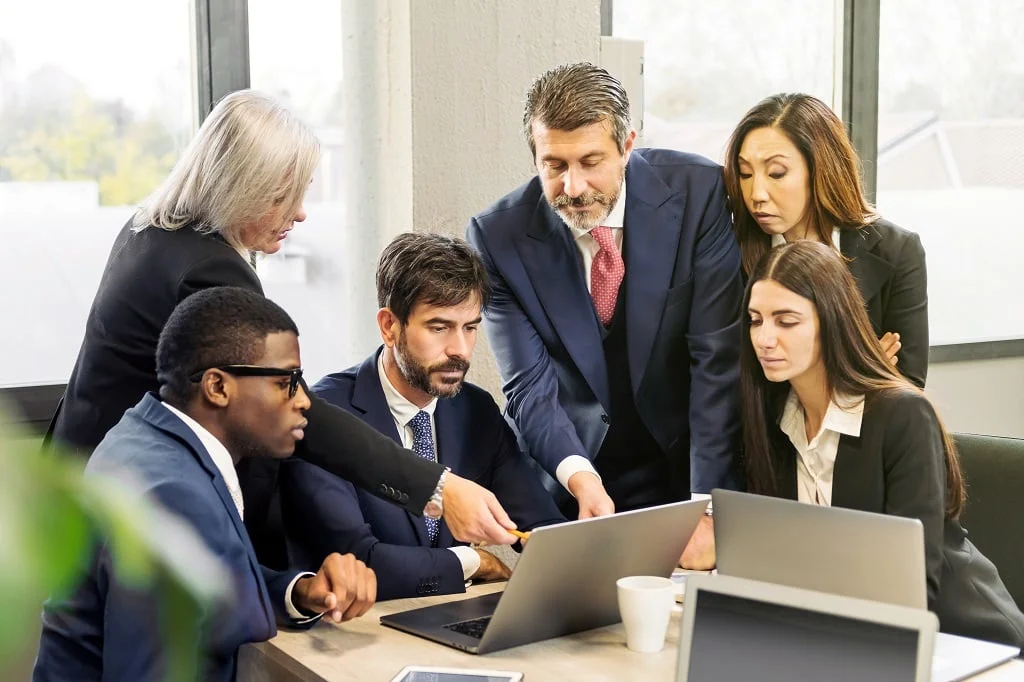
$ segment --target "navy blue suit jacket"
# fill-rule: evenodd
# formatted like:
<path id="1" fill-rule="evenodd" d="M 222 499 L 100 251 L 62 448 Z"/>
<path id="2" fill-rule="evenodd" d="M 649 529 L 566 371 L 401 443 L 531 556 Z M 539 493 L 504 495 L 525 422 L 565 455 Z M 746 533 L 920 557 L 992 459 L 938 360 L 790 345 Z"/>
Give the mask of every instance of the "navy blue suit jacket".
<path id="1" fill-rule="evenodd" d="M 438 548 L 431 548 L 423 519 L 368 493 L 310 463 L 292 459 L 281 468 L 280 490 L 290 559 L 293 566 L 317 566 L 329 552 L 353 553 L 377 573 L 379 600 L 464 591 L 463 571 L 457 556 L 446 548 L 457 545 L 444 521 L 440 522 Z M 439 461 L 457 474 L 491 490 L 520 529 L 527 530 L 543 525 L 565 521 L 517 446 L 516 439 L 488 392 L 466 382 L 457 396 L 438 400 L 434 416 Z M 379 350 L 360 365 L 325 377 L 312 388 L 325 401 L 348 411 L 399 443 L 400 437 L 382 389 L 377 366 Z"/>
<path id="2" fill-rule="evenodd" d="M 626 168 L 624 255 L 627 282 L 624 305 L 629 367 L 635 404 L 647 428 L 668 457 L 680 498 L 734 483 L 732 464 L 738 441 L 738 364 L 742 291 L 740 254 L 732 229 L 720 167 L 700 156 L 658 149 L 634 150 Z M 508 415 L 515 421 L 527 451 L 553 476 L 559 463 L 570 454 L 595 459 L 607 431 L 610 412 L 610 392 L 600 328 L 571 232 L 546 202 L 539 179 L 534 178 L 470 221 L 466 237 L 482 255 L 495 291 L 486 313 L 486 328 L 503 376 Z"/>
<path id="3" fill-rule="evenodd" d="M 108 432 L 87 463 L 86 474 L 128 472 L 143 485 L 140 493 L 158 502 L 190 524 L 233 576 L 235 591 L 230 606 L 215 609 L 203 635 L 203 680 L 234 680 L 239 645 L 266 640 L 276 635 L 275 621 L 289 622 L 284 609 L 285 591 L 295 573 L 280 573 L 261 567 L 220 472 L 192 430 L 149 393 Z M 60 603 L 48 602 L 44 609 L 42 633 L 33 678 L 36 682 L 102 680 L 106 682 L 162 679 L 165 663 L 155 595 L 118 583 L 106 544 L 99 545 L 84 582 L 69 599 Z"/>

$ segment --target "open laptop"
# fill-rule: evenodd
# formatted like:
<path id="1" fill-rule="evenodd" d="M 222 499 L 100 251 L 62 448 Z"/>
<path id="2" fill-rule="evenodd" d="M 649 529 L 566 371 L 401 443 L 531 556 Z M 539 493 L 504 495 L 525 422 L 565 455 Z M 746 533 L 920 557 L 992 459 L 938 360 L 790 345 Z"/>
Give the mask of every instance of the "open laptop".
<path id="1" fill-rule="evenodd" d="M 712 492 L 717 566 L 719 574 L 739 577 L 917 608 L 927 608 L 927 597 L 923 529 L 919 520 L 839 508 L 806 504 L 795 501 L 717 489 Z"/>
<path id="2" fill-rule="evenodd" d="M 922 524 L 919 520 L 818 505 L 724 490 L 713 490 L 717 570 L 719 575 L 744 578 L 899 606 L 927 609 L 927 593 Z M 932 680 L 938 682 L 961 680 L 1019 655 L 1019 648 L 939 632 L 936 638 Z"/>
<path id="3" fill-rule="evenodd" d="M 828 680 L 832 682 L 929 682 L 938 621 L 935 615 L 925 610 L 885 604 L 775 584 L 718 575 L 693 575 L 688 581 L 680 634 L 677 682 L 719 682 L 723 680 L 756 680 L 760 682 L 790 682 L 794 680 Z"/>
<path id="4" fill-rule="evenodd" d="M 382 616 L 381 624 L 475 654 L 482 654 L 619 622 L 616 580 L 629 575 L 670 576 L 703 514 L 707 500 L 676 503 L 544 527 L 533 531 L 504 592 Z"/>

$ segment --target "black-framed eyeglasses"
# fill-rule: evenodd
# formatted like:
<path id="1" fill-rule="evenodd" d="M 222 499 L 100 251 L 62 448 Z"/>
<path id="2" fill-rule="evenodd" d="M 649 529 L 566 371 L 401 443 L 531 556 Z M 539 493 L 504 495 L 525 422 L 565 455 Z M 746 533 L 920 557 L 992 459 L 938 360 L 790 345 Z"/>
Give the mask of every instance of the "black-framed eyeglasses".
<path id="1" fill-rule="evenodd" d="M 245 377 L 289 377 L 288 396 L 290 400 L 295 396 L 302 378 L 303 372 L 302 368 L 289 369 L 249 365 L 223 365 L 208 369 L 217 369 L 234 376 Z M 200 382 L 207 369 L 196 372 L 189 376 L 191 382 Z"/>

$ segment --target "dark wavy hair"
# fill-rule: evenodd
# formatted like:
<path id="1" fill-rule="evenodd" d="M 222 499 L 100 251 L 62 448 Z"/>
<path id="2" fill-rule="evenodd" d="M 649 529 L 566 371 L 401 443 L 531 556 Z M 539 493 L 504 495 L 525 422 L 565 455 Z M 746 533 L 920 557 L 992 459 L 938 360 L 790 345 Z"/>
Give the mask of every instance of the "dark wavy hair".
<path id="1" fill-rule="evenodd" d="M 478 296 L 482 308 L 486 308 L 491 296 L 492 288 L 481 258 L 466 241 L 446 235 L 425 233 L 404 233 L 395 238 L 382 252 L 376 272 L 376 285 L 379 308 L 389 308 L 404 326 L 416 304 L 421 303 L 444 307 L 459 305 L 469 299 L 474 293 Z"/>
<path id="2" fill-rule="evenodd" d="M 875 394 L 890 391 L 910 392 L 923 396 L 923 392 L 896 371 L 887 358 L 871 326 L 862 297 L 841 255 L 827 245 L 811 240 L 800 240 L 772 249 L 755 266 L 746 288 L 742 310 L 748 310 L 753 286 L 759 281 L 772 281 L 810 301 L 818 314 L 821 353 L 830 394 L 864 395 L 866 399 Z M 753 493 L 776 495 L 776 459 L 780 453 L 788 453 L 775 425 L 781 415 L 790 387 L 788 382 L 769 382 L 765 376 L 750 339 L 750 316 L 743 314 L 740 362 L 741 414 L 743 429 L 744 463 L 748 488 Z M 956 447 L 939 419 L 946 457 L 946 517 L 958 517 L 965 503 L 965 487 Z"/>
<path id="3" fill-rule="evenodd" d="M 739 152 L 748 133 L 761 128 L 776 128 L 796 146 L 808 167 L 810 183 L 810 232 L 824 243 L 831 243 L 832 228 L 857 229 L 876 220 L 877 215 L 865 196 L 861 180 L 860 163 L 842 122 L 825 103 L 809 94 L 775 94 L 764 99 L 748 111 L 734 130 L 728 142 L 724 168 L 725 183 L 741 253 L 744 272 L 750 273 L 756 264 L 771 248 L 771 237 L 762 230 L 746 207 L 741 189 L 739 171 Z"/>

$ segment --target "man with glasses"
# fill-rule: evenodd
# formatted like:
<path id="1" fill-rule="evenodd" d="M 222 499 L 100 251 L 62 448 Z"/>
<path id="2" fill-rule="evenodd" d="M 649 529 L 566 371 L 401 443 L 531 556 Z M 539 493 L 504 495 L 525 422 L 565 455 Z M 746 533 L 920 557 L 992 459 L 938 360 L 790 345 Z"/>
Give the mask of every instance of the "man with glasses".
<path id="1" fill-rule="evenodd" d="M 312 388 L 320 398 L 349 412 L 402 445 L 493 492 L 519 528 L 524 530 L 564 520 L 518 447 L 515 436 L 488 392 L 465 382 L 481 321 L 481 309 L 489 302 L 490 286 L 481 260 L 465 241 L 441 235 L 404 233 L 383 251 L 377 268 L 378 326 L 384 344 L 359 365 L 327 376 Z M 380 600 L 465 591 L 465 581 L 508 578 L 508 568 L 492 553 L 457 542 L 445 521 L 419 518 L 314 465 L 295 459 L 281 467 L 280 488 L 290 559 L 300 565 L 314 565 L 331 552 L 353 552 L 377 573 Z"/>
<path id="2" fill-rule="evenodd" d="M 160 336 L 156 359 L 160 395 L 148 394 L 109 431 L 88 462 L 85 475 L 127 475 L 139 484 L 140 494 L 159 503 L 188 522 L 234 578 L 230 606 L 214 610 L 203 624 L 201 659 L 204 680 L 235 680 L 239 645 L 273 638 L 277 623 L 307 628 L 325 612 L 338 622 L 364 614 L 376 600 L 375 573 L 351 555 L 326 555 L 317 573 L 277 572 L 260 566 L 243 524 L 245 510 L 235 466 L 244 457 L 289 458 L 304 435 L 309 398 L 302 388 L 298 334 L 294 322 L 280 307 L 257 293 L 238 288 L 218 287 L 194 293 L 175 308 Z M 119 582 L 106 543 L 100 543 L 83 584 L 69 599 L 46 604 L 34 679 L 38 681 L 99 679 L 117 681 L 162 679 L 168 668 L 155 596 Z"/>

